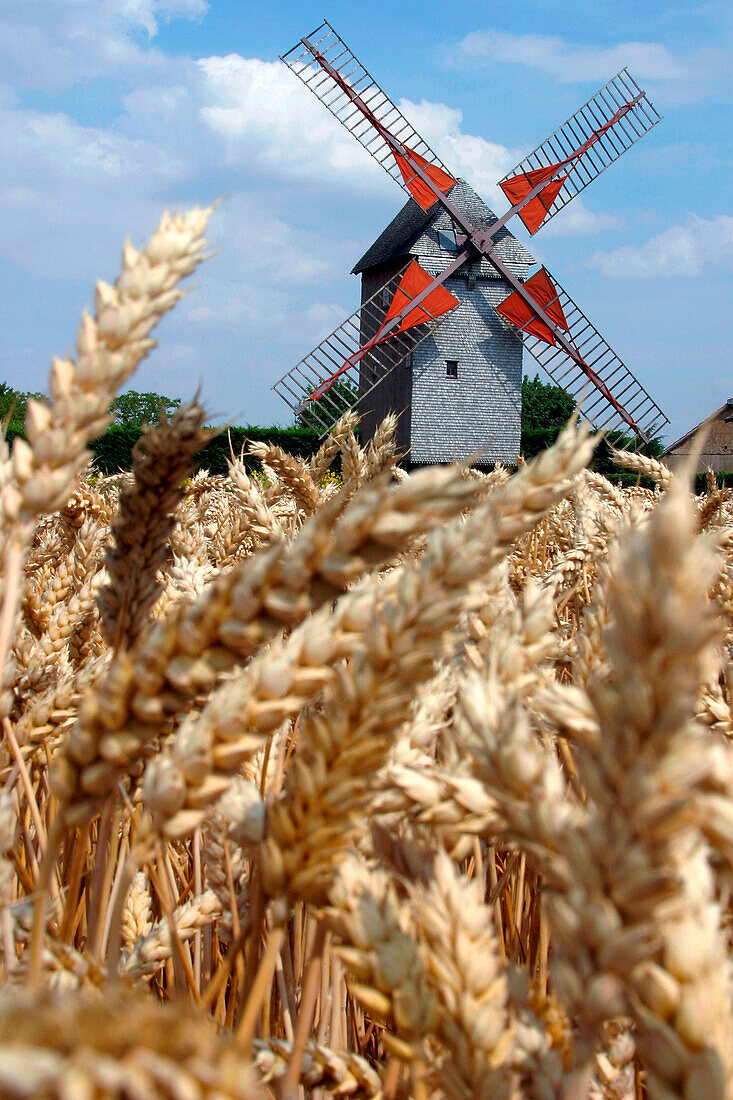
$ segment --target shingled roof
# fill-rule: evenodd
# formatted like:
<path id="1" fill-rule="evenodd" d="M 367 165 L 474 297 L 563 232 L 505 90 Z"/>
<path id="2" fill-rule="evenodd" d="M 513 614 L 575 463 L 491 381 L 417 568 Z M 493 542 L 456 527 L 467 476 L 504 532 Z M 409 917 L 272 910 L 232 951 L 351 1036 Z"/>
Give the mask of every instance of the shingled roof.
<path id="1" fill-rule="evenodd" d="M 411 198 L 374 242 L 353 268 L 352 273 L 357 275 L 367 269 L 408 256 L 419 239 L 438 221 L 450 224 L 450 218 L 438 202 L 427 213 Z M 487 226 L 496 221 L 497 217 L 469 185 L 463 180 L 458 180 L 450 193 L 451 200 L 459 210 L 469 216 L 475 225 Z M 525 246 L 504 227 L 499 235 L 498 254 L 508 264 L 531 265 L 536 262 Z M 489 269 L 486 274 L 495 276 L 494 269 Z"/>
<path id="2" fill-rule="evenodd" d="M 733 398 L 729 398 L 725 404 L 669 446 L 661 456 L 672 469 L 683 465 L 696 450 L 697 444 L 694 436 L 703 428 L 706 433 L 702 453 L 697 454 L 696 472 L 704 472 L 709 466 L 716 472 L 733 472 Z"/>

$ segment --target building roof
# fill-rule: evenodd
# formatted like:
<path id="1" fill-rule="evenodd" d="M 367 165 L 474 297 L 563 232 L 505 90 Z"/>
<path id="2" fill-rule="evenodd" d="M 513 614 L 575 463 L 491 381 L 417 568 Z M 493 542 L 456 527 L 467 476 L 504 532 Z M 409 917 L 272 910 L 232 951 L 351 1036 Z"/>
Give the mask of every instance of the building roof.
<path id="1" fill-rule="evenodd" d="M 728 452 L 730 448 L 730 443 L 733 439 L 733 398 L 729 398 L 726 403 L 666 448 L 662 457 L 678 452 L 691 440 L 701 428 L 707 427 L 714 430 L 709 432 L 706 442 L 706 454 Z M 721 450 L 711 450 L 717 445 Z"/>
<path id="2" fill-rule="evenodd" d="M 411 198 L 405 205 L 374 242 L 354 267 L 352 273 L 358 274 L 366 270 L 410 255 L 419 240 L 440 222 L 440 228 L 451 224 L 449 215 L 437 201 L 427 213 Z M 464 180 L 458 180 L 450 192 L 450 199 L 460 211 L 470 217 L 477 226 L 488 226 L 497 220 L 496 216 Z M 497 252 L 507 264 L 525 269 L 535 262 L 528 249 L 504 227 L 499 236 Z M 497 278 L 495 270 L 486 263 L 486 271 L 482 270 L 481 274 Z"/>

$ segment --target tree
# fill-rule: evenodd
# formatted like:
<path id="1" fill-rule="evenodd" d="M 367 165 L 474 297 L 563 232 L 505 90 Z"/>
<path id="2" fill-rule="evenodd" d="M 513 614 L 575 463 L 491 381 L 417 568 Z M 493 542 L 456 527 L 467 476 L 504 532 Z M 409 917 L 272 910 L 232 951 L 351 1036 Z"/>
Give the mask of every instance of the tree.
<path id="1" fill-rule="evenodd" d="M 7 424 L 11 434 L 22 432 L 26 416 L 28 399 L 32 397 L 38 400 L 42 399 L 43 395 L 34 391 L 29 392 L 21 391 L 15 389 L 4 382 L 0 382 L 0 423 Z"/>
<path id="2" fill-rule="evenodd" d="M 328 397 L 331 403 L 329 407 L 329 414 L 337 412 L 332 406 L 337 406 L 339 416 L 342 415 L 352 407 L 358 398 L 358 391 L 356 387 L 347 380 L 343 379 L 334 383 L 334 384 L 328 392 Z"/>
<path id="3" fill-rule="evenodd" d="M 551 383 L 542 381 L 538 374 L 534 378 L 524 377 L 522 384 L 521 452 L 525 458 L 533 457 L 551 445 L 572 415 L 575 407 L 575 401 L 565 390 Z"/>
<path id="4" fill-rule="evenodd" d="M 120 425 L 138 425 L 157 422 L 162 410 L 168 417 L 181 405 L 181 398 L 171 398 L 152 392 L 141 392 L 130 390 L 117 396 L 113 401 L 109 409 L 114 415 L 114 423 Z"/>
<path id="5" fill-rule="evenodd" d="M 534 378 L 524 377 L 522 384 L 522 426 L 531 429 L 561 429 L 571 417 L 575 406 L 575 401 L 565 390 L 551 383 L 542 381 L 537 373 Z"/>
<path id="6" fill-rule="evenodd" d="M 527 458 L 533 457 L 552 444 L 573 413 L 575 406 L 575 400 L 560 387 L 542 381 L 538 374 L 533 378 L 524 377 L 522 385 L 522 431 L 521 454 Z M 591 468 L 618 484 L 625 485 L 635 484 L 640 480 L 636 473 L 623 469 L 614 463 L 610 448 L 624 449 L 633 443 L 633 439 L 618 429 L 608 433 L 600 442 L 591 461 Z M 641 453 L 657 458 L 664 448 L 660 439 L 656 438 L 639 448 Z M 651 486 L 652 482 L 642 478 L 642 484 Z"/>

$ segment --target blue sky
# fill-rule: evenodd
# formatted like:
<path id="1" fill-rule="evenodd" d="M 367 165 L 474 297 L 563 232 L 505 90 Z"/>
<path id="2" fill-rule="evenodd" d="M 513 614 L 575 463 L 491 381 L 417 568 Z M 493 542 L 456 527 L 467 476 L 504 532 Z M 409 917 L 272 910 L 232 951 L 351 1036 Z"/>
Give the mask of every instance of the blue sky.
<path id="1" fill-rule="evenodd" d="M 402 204 L 403 195 L 277 59 L 326 16 L 452 170 L 468 179 L 498 213 L 507 207 L 494 183 L 625 63 L 665 117 L 659 126 L 532 239 L 531 250 L 563 284 L 670 416 L 669 441 L 733 395 L 730 321 L 733 286 L 733 211 L 731 207 L 731 58 L 733 7 L 721 2 L 690 4 L 532 0 L 510 4 L 419 2 L 246 3 L 221 0 L 0 0 L 0 377 L 21 389 L 45 389 L 50 358 L 71 348 L 80 311 L 92 301 L 95 278 L 115 279 L 123 238 L 144 241 L 164 207 L 226 197 L 212 218 L 210 238 L 218 253 L 201 268 L 194 290 L 159 329 L 160 344 L 135 376 L 131 385 L 187 398 L 202 384 L 203 398 L 216 421 L 287 422 L 286 412 L 270 385 L 356 306 L 359 288 L 349 269 Z"/>

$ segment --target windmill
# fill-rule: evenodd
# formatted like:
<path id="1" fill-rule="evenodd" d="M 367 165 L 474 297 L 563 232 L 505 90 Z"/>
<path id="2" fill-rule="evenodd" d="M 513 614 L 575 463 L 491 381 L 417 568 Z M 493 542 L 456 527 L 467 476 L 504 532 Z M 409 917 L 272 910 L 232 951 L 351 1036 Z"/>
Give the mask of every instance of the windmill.
<path id="1" fill-rule="evenodd" d="M 514 391 L 503 415 L 515 417 L 514 439 L 518 445 L 522 346 L 534 357 L 552 381 L 582 403 L 582 414 L 594 427 L 616 433 L 630 446 L 649 441 L 669 420 L 558 281 L 543 267 L 529 275 L 534 259 L 505 228 L 515 214 L 533 235 L 661 119 L 659 114 L 625 68 L 499 182 L 511 208 L 497 218 L 463 180 L 451 174 L 326 21 L 283 56 L 282 60 L 410 197 L 406 205 L 373 249 L 398 226 L 411 228 L 385 260 L 382 252 L 370 266 L 369 252 L 354 270 L 363 270 L 362 301 L 357 310 L 273 386 L 300 419 L 324 434 L 349 407 L 400 411 L 411 404 L 414 425 L 430 420 L 433 434 L 445 432 L 456 397 L 428 387 L 422 397 L 422 421 L 415 403 L 421 391 L 421 376 L 440 345 L 442 325 L 460 336 L 477 278 L 485 283 L 480 297 L 473 296 L 487 335 L 497 349 L 508 344 L 516 350 L 506 358 L 513 366 L 474 393 L 468 408 L 480 435 L 486 404 L 501 404 L 499 389 Z M 409 240 L 421 235 L 437 242 L 439 254 L 421 263 L 410 253 Z M 418 455 L 412 456 L 426 461 L 465 456 L 426 449 Z M 447 379 L 458 379 L 458 359 L 447 358 Z M 469 454 L 477 438 L 475 431 L 462 449 Z"/>

